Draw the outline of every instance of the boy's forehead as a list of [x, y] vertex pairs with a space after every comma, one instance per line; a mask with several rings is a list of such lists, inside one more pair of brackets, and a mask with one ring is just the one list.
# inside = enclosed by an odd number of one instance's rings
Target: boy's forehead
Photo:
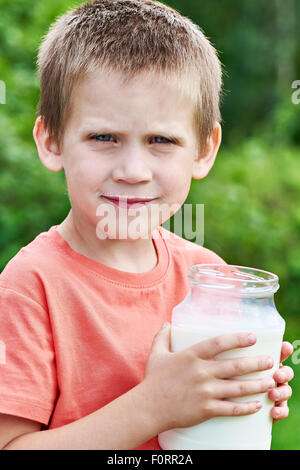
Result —
[[185, 113], [193, 108], [194, 104], [177, 77], [167, 77], [162, 74], [151, 71], [142, 72], [129, 79], [126, 75], [118, 72], [99, 69], [85, 75], [77, 85], [73, 92], [72, 106], [73, 114], [78, 114], [87, 112], [98, 115], [102, 110], [114, 117], [114, 111], [122, 111], [122, 106], [139, 109], [146, 115], [151, 111], [152, 113], [156, 111], [158, 115], [162, 116], [175, 111], [178, 116]]
[[99, 90], [104, 88], [108, 91], [112, 88], [125, 92], [133, 97], [136, 96], [139, 90], [148, 91], [152, 91], [155, 86], [155, 90], [159, 90], [163, 93], [175, 93], [178, 98], [187, 99], [192, 97], [196, 91], [197, 85], [191, 75], [190, 77], [174, 72], [163, 72], [154, 70], [144, 70], [139, 72], [134, 75], [130, 75], [125, 72], [112, 70], [105, 68], [96, 68], [83, 76], [76, 86], [76, 96], [82, 93], [90, 95], [95, 93]]

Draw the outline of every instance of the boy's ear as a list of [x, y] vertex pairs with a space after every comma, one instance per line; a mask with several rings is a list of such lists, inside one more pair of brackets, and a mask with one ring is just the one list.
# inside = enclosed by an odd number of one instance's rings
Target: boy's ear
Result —
[[37, 148], [40, 159], [44, 166], [50, 170], [50, 171], [57, 172], [63, 169], [62, 158], [56, 143], [53, 142], [49, 137], [48, 131], [44, 127], [42, 116], [39, 116], [36, 121], [33, 131], [33, 135]]
[[212, 167], [215, 161], [217, 153], [219, 149], [221, 143], [222, 137], [222, 131], [220, 123], [217, 122], [215, 125], [213, 130], [210, 136], [208, 137], [206, 146], [204, 150], [201, 155], [196, 157], [193, 163], [193, 172], [192, 177], [195, 179], [202, 179], [208, 174]]

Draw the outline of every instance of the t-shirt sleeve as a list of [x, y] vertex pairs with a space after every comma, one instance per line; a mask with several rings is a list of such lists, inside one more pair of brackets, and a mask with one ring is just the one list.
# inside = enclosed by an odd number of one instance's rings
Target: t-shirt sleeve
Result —
[[58, 389], [56, 375], [55, 358], [51, 328], [48, 312], [33, 299], [9, 288], [0, 286], [0, 413], [13, 415], [33, 420], [47, 425], [51, 416], [55, 403]]

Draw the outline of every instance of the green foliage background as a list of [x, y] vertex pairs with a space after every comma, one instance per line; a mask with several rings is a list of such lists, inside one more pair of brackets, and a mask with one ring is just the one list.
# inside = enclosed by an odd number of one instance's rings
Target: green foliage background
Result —
[[[205, 180], [193, 181], [187, 203], [205, 203], [205, 246], [215, 251], [229, 263], [265, 269], [279, 274], [281, 288], [276, 295], [276, 303], [287, 324], [285, 339], [292, 342], [300, 338], [299, 308], [300, 262], [299, 234], [300, 230], [300, 166], [299, 153], [300, 131], [300, 106], [292, 103], [292, 82], [300, 78], [300, 45], [297, 25], [300, 19], [300, 2], [296, 0], [196, 0], [169, 0], [167, 3], [198, 23], [219, 51], [224, 68], [224, 91], [222, 103], [223, 125], [223, 144], [214, 167]], [[39, 86], [35, 65], [38, 47], [51, 22], [59, 15], [81, 3], [67, 0], [45, 0], [41, 2], [30, 0], [0, 0], [0, 78], [6, 85], [6, 105], [0, 105], [0, 270], [25, 245], [41, 232], [62, 221], [70, 209], [63, 173], [51, 173], [43, 167], [39, 161], [32, 134], [39, 94]], [[272, 449], [299, 449], [300, 393], [299, 365], [289, 359], [286, 363], [294, 368], [295, 376], [292, 382], [293, 396], [290, 400], [290, 417], [274, 425]]]

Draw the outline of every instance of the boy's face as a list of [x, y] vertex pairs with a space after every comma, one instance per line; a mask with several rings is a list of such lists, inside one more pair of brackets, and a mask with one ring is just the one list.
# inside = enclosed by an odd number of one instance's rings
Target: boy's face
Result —
[[[120, 73], [109, 73], [99, 70], [83, 80], [76, 90], [72, 106], [72, 112], [67, 122], [61, 153], [51, 143], [48, 158], [39, 154], [43, 162], [50, 170], [52, 161], [64, 168], [73, 214], [81, 223], [96, 227], [101, 217], [108, 214], [103, 208], [113, 209], [117, 217], [117, 235], [120, 231], [119, 211], [127, 217], [127, 223], [138, 215], [147, 227], [141, 230], [149, 235], [155, 227], [168, 219], [182, 206], [188, 195], [192, 177], [201, 178], [205, 176], [213, 164], [220, 142], [220, 132], [218, 128], [206, 155], [201, 160], [197, 154], [198, 143], [193, 124], [193, 105], [190, 100], [180, 95], [176, 87], [153, 73], [145, 73], [123, 86]], [[151, 198], [152, 201], [145, 203], [132, 213], [132, 209], [118, 206], [104, 196], [121, 196], [131, 198]], [[104, 230], [111, 234], [111, 229], [116, 228], [113, 223]]]

